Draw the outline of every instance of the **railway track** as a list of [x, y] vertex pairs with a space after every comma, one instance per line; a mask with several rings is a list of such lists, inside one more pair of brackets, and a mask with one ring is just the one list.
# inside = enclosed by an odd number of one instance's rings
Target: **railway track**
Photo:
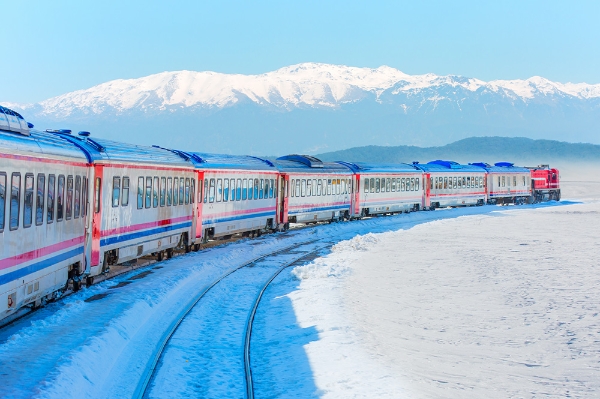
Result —
[[[263, 267], [268, 274], [268, 278], [262, 279], [259, 287], [253, 286], [253, 291], [258, 293], [254, 299], [250, 308], [250, 313], [246, 321], [243, 331], [243, 352], [239, 354], [243, 359], [243, 364], [245, 380], [245, 388], [248, 398], [253, 398], [252, 372], [250, 362], [250, 342], [252, 331], [252, 324], [261, 299], [269, 284], [285, 269], [322, 250], [325, 246], [311, 247], [320, 240], [310, 240], [288, 246], [272, 253], [260, 256], [231, 269], [217, 278], [210, 284], [205, 287], [194, 297], [190, 300], [173, 321], [162, 337], [146, 366], [133, 394], [132, 398], [147, 398], [152, 390], [152, 384], [155, 379], [160, 368], [160, 364], [170, 343], [190, 313], [213, 289], [239, 271], [255, 267]], [[267, 263], [275, 261], [282, 256], [288, 256], [283, 262], [279, 261], [275, 267]], [[305, 245], [310, 248], [298, 250]], [[242, 275], [237, 280], [245, 280]], [[290, 259], [288, 255], [294, 255]], [[273, 273], [270, 269], [275, 269]]]

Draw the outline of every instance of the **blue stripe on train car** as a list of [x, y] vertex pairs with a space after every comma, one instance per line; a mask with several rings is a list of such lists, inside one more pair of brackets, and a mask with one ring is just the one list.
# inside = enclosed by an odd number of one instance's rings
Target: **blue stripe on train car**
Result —
[[104, 246], [131, 240], [151, 235], [158, 234], [184, 228], [189, 227], [193, 224], [190, 222], [187, 222], [179, 224], [166, 226], [152, 229], [139, 232], [132, 233], [120, 236], [116, 236], [107, 238], [101, 240], [101, 245]]
[[275, 211], [257, 213], [227, 217], [212, 219], [203, 220], [203, 226], [210, 225], [217, 223], [220, 223], [245, 219], [264, 217], [270, 216], [275, 217]]
[[2, 285], [20, 278], [47, 268], [72, 257], [83, 254], [83, 246], [81, 246], [70, 250], [30, 265], [0, 276], [0, 285]]
[[311, 208], [307, 208], [296, 210], [289, 210], [288, 214], [291, 215], [302, 213], [305, 213], [322, 211], [333, 210], [331, 211], [342, 209], [349, 209], [351, 205], [347, 204], [346, 205], [332, 206], [319, 207]]

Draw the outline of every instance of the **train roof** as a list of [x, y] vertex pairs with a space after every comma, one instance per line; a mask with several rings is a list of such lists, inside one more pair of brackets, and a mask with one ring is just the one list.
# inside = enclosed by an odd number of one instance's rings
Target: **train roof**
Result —
[[472, 163], [468, 165], [478, 166], [482, 168], [489, 172], [506, 173], [529, 173], [529, 169], [524, 167], [514, 166], [514, 163], [504, 162], [498, 162], [493, 165], [481, 162], [479, 163]]
[[336, 161], [340, 164], [346, 166], [356, 173], [396, 173], [422, 171], [413, 165], [404, 163], [394, 164], [383, 164], [360, 162], [355, 162], [353, 163], [341, 161]]
[[81, 132], [77, 135], [73, 135], [70, 130], [62, 129], [60, 130], [47, 130], [43, 133], [53, 136], [66, 142], [79, 149], [87, 158], [89, 162], [96, 162], [103, 161], [133, 163], [154, 164], [182, 167], [191, 167], [191, 164], [177, 155], [171, 152], [161, 148], [144, 146], [113, 141], [99, 138], [91, 138], [89, 132]]
[[76, 146], [56, 135], [34, 130], [30, 130], [27, 135], [20, 133], [5, 131], [0, 131], [0, 147], [2, 151], [7, 153], [22, 152], [26, 152], [36, 155], [69, 158], [85, 162], [87, 159], [84, 152]]
[[485, 171], [482, 167], [469, 164], [468, 165], [460, 164], [456, 162], [452, 161], [440, 160], [436, 160], [424, 164], [414, 163], [415, 167], [427, 172], [483, 172]]
[[196, 168], [205, 169], [213, 168], [222, 169], [262, 170], [269, 170], [276, 171], [275, 165], [271, 161], [257, 157], [251, 156], [241, 155], [216, 154], [175, 150], [169, 150], [190, 161]]
[[277, 158], [273, 163], [278, 170], [284, 172], [318, 173], [329, 173], [350, 174], [351, 170], [349, 167], [335, 162], [324, 162], [317, 158], [307, 155], [292, 154]]

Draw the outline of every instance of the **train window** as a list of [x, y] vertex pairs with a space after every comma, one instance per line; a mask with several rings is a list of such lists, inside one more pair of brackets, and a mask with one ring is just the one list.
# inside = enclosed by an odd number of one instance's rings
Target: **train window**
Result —
[[322, 194], [322, 180], [320, 179], [317, 180], [316, 190], [316, 194], [317, 196], [321, 196]]
[[185, 204], [189, 204], [190, 202], [190, 187], [191, 189], [190, 182], [190, 178], [185, 178]]
[[65, 179], [64, 175], [59, 175], [58, 179], [57, 200], [57, 221], [59, 222], [63, 220], [64, 214], [63, 216], [64, 208], [64, 199]]
[[517, 179], [516, 175], [514, 176], [513, 177], [513, 186], [515, 186], [516, 188], [517, 184]]
[[230, 201], [234, 201], [236, 198], [236, 194], [235, 183], [236, 183], [235, 179], [230, 179]]
[[215, 200], [215, 180], [214, 178], [209, 180], [209, 203], [213, 203]]
[[369, 193], [370, 191], [370, 183], [369, 185], [370, 180], [367, 178], [364, 183], [364, 188], [363, 192], [365, 193]]
[[505, 176], [503, 176], [501, 177], [502, 185], [500, 186], [505, 187]]
[[4, 173], [0, 173], [0, 232], [3, 232], [5, 223], [5, 218], [6, 198], [6, 174]]
[[[375, 180], [375, 186], [374, 184], [375, 192], [378, 193], [380, 192], [380, 180], [381, 179], [377, 178]], [[373, 185], [372, 188], [373, 190]]]
[[53, 222], [54, 218], [54, 212], [55, 190], [55, 184], [56, 182], [55, 175], [49, 175], [48, 180], [48, 191], [46, 204], [47, 220], [48, 224]]
[[242, 186], [242, 182], [241, 179], [237, 179], [236, 188], [236, 201], [240, 201], [241, 199]]
[[248, 195], [247, 191], [248, 186], [248, 182], [247, 179], [242, 179], [242, 191], [241, 189], [242, 195], [242, 200], [246, 200]]
[[392, 178], [391, 181], [391, 190], [392, 192], [396, 192], [397, 184], [397, 182], [396, 178]]
[[248, 200], [252, 200], [254, 191], [254, 179], [248, 179], [247, 194], [247, 198]]
[[307, 180], [303, 179], [301, 181], [301, 190], [300, 194], [303, 198], [306, 194], [306, 181]]
[[179, 179], [176, 177], [174, 177], [173, 180], [173, 206], [177, 206], [179, 201]]
[[196, 179], [192, 178], [190, 180], [190, 188], [189, 193], [190, 201], [189, 199], [190, 204], [193, 204], [195, 201], [195, 180]]
[[[166, 204], [166, 177], [162, 177], [160, 178], [160, 182], [159, 199], [160, 207], [164, 207]], [[127, 178], [123, 178], [123, 184], [125, 187], [125, 179]], [[123, 197], [123, 202], [125, 202], [125, 194], [123, 194], [124, 198]], [[123, 191], [126, 190], [124, 186]]]
[[172, 206], [172, 190], [173, 188], [172, 179], [173, 178], [169, 177], [165, 180], [167, 180], [166, 193], [166, 205], [168, 206]]
[[458, 181], [457, 188], [460, 189], [462, 188], [462, 178], [460, 177], [458, 177]]
[[159, 177], [155, 176], [153, 179], [153, 206], [154, 208], [158, 207], [159, 203], [159, 193], [160, 189], [159, 182], [160, 182]]
[[293, 186], [292, 189], [292, 191], [295, 197], [300, 197], [300, 179], [296, 179], [295, 182], [295, 190]]
[[[95, 181], [94, 194], [95, 192], [94, 205], [94, 211], [95, 213], [99, 213], [101, 209], [101, 178], [96, 178]], [[59, 177], [59, 184], [60, 182], [60, 175]]]
[[259, 179], [254, 179], [254, 199], [259, 199]]
[[[36, 207], [36, 225], [42, 225], [44, 218], [44, 211], [45, 189], [45, 174], [38, 174], [37, 179], [37, 184]], [[0, 224], [0, 232], [3, 227], [3, 220]], [[0, 210], [3, 214], [3, 209], [4, 201], [2, 201], [2, 210]], [[0, 175], [0, 179], [2, 178]]]
[[264, 179], [260, 179], [259, 192], [259, 199], [263, 199], [264, 197], [265, 186], [264, 183]]
[[291, 188], [292, 186], [291, 193], [291, 197], [295, 197], [295, 179], [291, 179]]
[[[205, 179], [204, 182], [204, 203], [207, 203], [208, 197], [209, 187], [208, 189], [209, 183], [209, 179]], [[239, 183], [239, 178], [238, 180], [238, 185]]]
[[471, 177], [469, 176], [467, 177], [466, 178], [466, 185], [465, 187], [467, 188], [471, 188]]
[[24, 192], [25, 196], [24, 201], [23, 224], [24, 229], [25, 228], [32, 226], [33, 209], [34, 187], [34, 178], [33, 174], [26, 174], [25, 179], [25, 183]]
[[384, 178], [386, 179], [382, 179], [382, 191], [389, 192], [390, 190], [390, 184], [391, 186], [390, 179], [388, 178]]
[[312, 180], [308, 178], [307, 183], [306, 196], [309, 197], [312, 195]]
[[69, 220], [72, 218], [72, 213], [73, 207], [72, 209], [73, 201], [73, 176], [69, 175], [67, 178], [67, 186], [66, 207], [66, 219]]
[[269, 192], [269, 198], [273, 198], [276, 191], [275, 192], [274, 185], [275, 181], [274, 179], [270, 179]]
[[[327, 183], [327, 195], [331, 195], [332, 191], [332, 184], [331, 179], [326, 179]], [[324, 180], [324, 185], [325, 183], [325, 178]], [[325, 188], [324, 189], [325, 191]]]
[[145, 208], [147, 209], [151, 207], [152, 203], [152, 177], [146, 177], [145, 200]]
[[11, 190], [10, 213], [10, 230], [17, 230], [19, 223], [20, 199], [20, 188], [21, 178], [20, 173], [13, 173], [11, 181]]
[[75, 187], [74, 208], [74, 218], [79, 218], [81, 209], [81, 176], [76, 176], [75, 179]]
[[456, 176], [452, 178], [452, 187], [450, 188], [457, 189], [458, 183], [457, 181], [458, 179]]
[[229, 181], [228, 179], [224, 179], [223, 184], [223, 202], [227, 202], [229, 198]]
[[400, 180], [399, 187], [399, 191], [404, 192], [405, 190], [405, 178], [401, 178]]
[[[82, 207], [81, 216], [84, 217], [87, 215], [87, 207], [88, 187], [88, 179], [85, 177], [83, 177], [82, 186], [82, 192], [81, 201]], [[129, 183], [129, 178], [128, 181]]]
[[144, 179], [143, 177], [139, 177], [138, 180], [138, 186], [137, 205], [137, 209], [142, 209], [143, 207], [143, 199], [144, 183]]
[[130, 185], [130, 181], [129, 177], [123, 177], [122, 182], [121, 203], [122, 206], [128, 206], [129, 201]]
[[185, 189], [184, 182], [184, 178], [180, 178], [179, 191], [179, 204], [182, 205], [184, 204], [184, 195]]
[[524, 176], [522, 176], [523, 184], [523, 186], [526, 186], [526, 177]]
[[443, 179], [440, 177], [436, 177], [435, 180], [435, 189], [442, 189], [443, 187]]
[[415, 190], [418, 191], [419, 191], [420, 187], [420, 178], [415, 178]]
[[335, 193], [338, 194], [342, 193], [341, 192], [341, 188], [340, 179], [336, 179], [336, 189]]
[[113, 188], [112, 203], [112, 207], [117, 207], [119, 206], [121, 189], [120, 185], [121, 181], [120, 177], [115, 176], [114, 178], [113, 176]]
[[463, 176], [462, 179], [462, 187], [465, 188], [466, 188], [466, 177]]
[[222, 184], [222, 179], [217, 179], [216, 182], [216, 202], [221, 202], [222, 200], [223, 189]]

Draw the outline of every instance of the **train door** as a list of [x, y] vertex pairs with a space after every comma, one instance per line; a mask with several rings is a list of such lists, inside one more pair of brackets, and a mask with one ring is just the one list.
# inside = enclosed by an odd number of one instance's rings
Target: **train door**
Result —
[[203, 201], [204, 171], [196, 171], [197, 189], [196, 205], [195, 216], [195, 220], [193, 224], [195, 225], [195, 236], [196, 240], [200, 239], [200, 241], [203, 237], [202, 221]]
[[288, 217], [289, 199], [287, 194], [289, 185], [289, 175], [285, 174], [280, 174], [278, 178], [278, 186], [279, 190], [277, 210], [277, 221], [279, 225], [284, 225], [288, 223]]
[[432, 181], [431, 180], [431, 174], [426, 172], [423, 176], [423, 178], [424, 198], [423, 199], [424, 201], [422, 205], [424, 210], [425, 209], [430, 209], [431, 203], [430, 198]]
[[92, 267], [100, 265], [100, 243], [102, 224], [102, 201], [103, 167], [102, 165], [94, 165], [94, 172], [93, 181], [90, 182], [93, 194], [91, 203], [93, 208], [90, 211], [92, 215], [92, 240], [91, 263]]
[[355, 174], [355, 181], [353, 194], [352, 199], [353, 204], [352, 204], [351, 208], [353, 211], [353, 215], [358, 216], [360, 216], [361, 211], [360, 210], [360, 176], [359, 174]]

